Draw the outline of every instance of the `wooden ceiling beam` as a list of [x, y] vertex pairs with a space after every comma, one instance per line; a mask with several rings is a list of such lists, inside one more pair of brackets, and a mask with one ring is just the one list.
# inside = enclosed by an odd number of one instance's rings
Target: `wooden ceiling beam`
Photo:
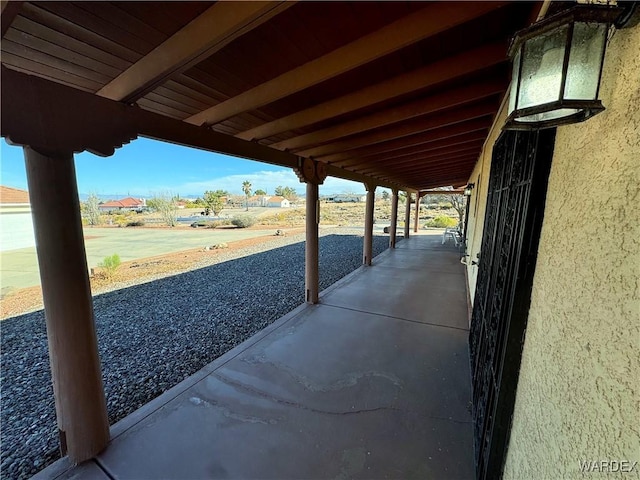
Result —
[[[1, 70], [0, 95], [2, 99], [0, 133], [11, 144], [29, 146], [40, 152], [62, 152], [66, 153], [88, 151], [101, 156], [111, 156], [117, 148], [140, 136], [199, 149], [291, 168], [299, 168], [300, 157], [290, 153], [279, 151], [257, 143], [240, 139], [205, 128], [196, 126], [134, 106], [128, 105], [102, 97], [35, 76], [9, 69], [2, 65]], [[364, 183], [368, 182], [391, 188], [406, 189], [412, 187], [384, 181], [334, 166], [328, 166], [329, 175]]]
[[5, 37], [4, 36], [11, 25], [20, 12], [22, 8], [23, 1], [16, 1], [2, 0], [0, 3], [0, 17], [1, 33], [1, 37]]
[[348, 136], [418, 117], [453, 108], [504, 92], [506, 87], [503, 80], [490, 80], [444, 91], [400, 106], [387, 109], [357, 119], [269, 145], [273, 148], [288, 151], [296, 151], [302, 148], [322, 144]]
[[[475, 2], [466, 4], [464, 8], [447, 2], [429, 4], [424, 8], [375, 31], [309, 62], [188, 118], [186, 122], [198, 125], [213, 125], [244, 112], [253, 110], [313, 86], [427, 38], [469, 21], [502, 6], [504, 3]], [[253, 139], [245, 136], [239, 136], [245, 139]]]
[[281, 133], [296, 129], [305, 127], [368, 107], [384, 101], [393, 99], [403, 95], [410, 94], [453, 79], [506, 61], [507, 44], [502, 42], [482, 46], [444, 59], [415, 70], [358, 90], [352, 93], [325, 102], [264, 124], [253, 129], [238, 134], [239, 138], [251, 140], [257, 138], [266, 138]]
[[392, 127], [381, 129], [371, 133], [359, 135], [355, 137], [305, 150], [295, 153], [300, 156], [316, 158], [332, 154], [389, 141], [400, 138], [471, 120], [488, 116], [495, 114], [498, 106], [495, 101], [486, 101], [469, 107], [461, 107], [441, 113], [431, 115], [414, 120], [407, 121]]
[[432, 130], [425, 133], [421, 133], [385, 142], [370, 146], [330, 155], [318, 159], [331, 164], [341, 165], [344, 160], [358, 158], [373, 154], [380, 154], [415, 146], [443, 140], [454, 137], [476, 133], [486, 134], [491, 125], [491, 121], [487, 118], [482, 118]]
[[182, 72], [218, 51], [231, 42], [265, 22], [279, 13], [292, 6], [296, 2], [271, 1], [269, 2], [217, 2], [145, 56], [128, 68], [97, 92], [98, 95], [117, 101], [132, 102], [142, 97], [173, 75]]
[[360, 157], [333, 164], [343, 167], [355, 167], [361, 165], [382, 162], [394, 159], [403, 159], [421, 154], [426, 154], [444, 148], [454, 147], [477, 142], [482, 144], [487, 136], [481, 132], [472, 132], [474, 133], [444, 139], [437, 141], [396, 150], [389, 152]]

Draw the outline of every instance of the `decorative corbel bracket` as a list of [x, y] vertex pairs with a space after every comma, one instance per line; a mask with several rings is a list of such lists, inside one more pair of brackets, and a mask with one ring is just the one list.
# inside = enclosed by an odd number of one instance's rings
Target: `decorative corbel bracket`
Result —
[[137, 138], [137, 128], [130, 112], [133, 107], [104, 99], [89, 93], [69, 88], [35, 76], [23, 74], [2, 66], [1, 75], [2, 117], [1, 134], [10, 144], [30, 147], [44, 154], [89, 152], [102, 156], [110, 156], [118, 148]]
[[377, 186], [377, 184], [372, 182], [363, 182], [364, 185], [367, 192], [374, 192]]
[[325, 163], [316, 161], [310, 158], [299, 158], [298, 165], [294, 170], [301, 183], [310, 183], [322, 185], [327, 176], [327, 166]]

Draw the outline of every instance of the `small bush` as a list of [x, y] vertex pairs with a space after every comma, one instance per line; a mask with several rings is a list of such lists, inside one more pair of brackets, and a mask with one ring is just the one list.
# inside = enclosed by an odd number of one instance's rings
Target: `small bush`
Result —
[[220, 242], [222, 243], [215, 244], [211, 247], [214, 249], [224, 249], [228, 248], [228, 244], [224, 242]]
[[446, 216], [438, 216], [433, 219], [428, 221], [425, 225], [425, 227], [444, 228], [450, 228], [455, 226], [458, 224], [458, 220], [454, 218]]
[[135, 220], [137, 221], [132, 221], [127, 223], [126, 226], [127, 227], [141, 227], [145, 225], [145, 222], [142, 220]]
[[211, 229], [219, 228], [219, 227], [231, 225], [231, 221], [229, 220], [217, 220], [209, 222], [208, 223], [207, 228], [213, 228]]
[[119, 255], [114, 253], [113, 255], [105, 257], [99, 265], [104, 271], [105, 276], [109, 279], [113, 278], [114, 275], [119, 266], [120, 266], [121, 262]]
[[246, 228], [251, 226], [256, 223], [256, 218], [250, 215], [245, 214], [239, 215], [234, 217], [231, 221], [233, 225], [239, 228]]

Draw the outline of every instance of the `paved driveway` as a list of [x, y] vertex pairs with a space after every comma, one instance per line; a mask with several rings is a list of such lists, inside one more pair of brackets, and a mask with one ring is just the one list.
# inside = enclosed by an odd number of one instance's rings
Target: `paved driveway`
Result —
[[[89, 267], [96, 267], [106, 256], [117, 253], [123, 261], [128, 261], [226, 242], [273, 234], [276, 227], [263, 230], [229, 229], [196, 229], [183, 227], [175, 229], [85, 228], [85, 242]], [[0, 283], [3, 294], [17, 288], [22, 288], [41, 284], [40, 283], [35, 247], [0, 252]]]

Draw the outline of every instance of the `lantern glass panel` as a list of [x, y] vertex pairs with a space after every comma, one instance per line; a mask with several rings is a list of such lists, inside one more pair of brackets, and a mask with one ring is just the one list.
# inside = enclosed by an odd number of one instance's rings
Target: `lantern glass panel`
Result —
[[544, 104], [560, 100], [561, 91], [563, 63], [567, 38], [568, 26], [566, 25], [528, 40], [524, 43], [522, 58], [522, 73], [520, 90], [516, 108], [520, 109]]
[[607, 29], [607, 24], [578, 22], [574, 25], [574, 29], [564, 94], [564, 99], [581, 100], [595, 100], [597, 95], [602, 55], [605, 44]]
[[516, 97], [517, 93], [517, 88], [519, 81], [518, 75], [519, 75], [520, 64], [521, 52], [520, 48], [515, 55], [513, 61], [513, 66], [511, 86], [510, 94], [509, 99], [509, 105], [508, 112], [510, 113], [515, 110]]

